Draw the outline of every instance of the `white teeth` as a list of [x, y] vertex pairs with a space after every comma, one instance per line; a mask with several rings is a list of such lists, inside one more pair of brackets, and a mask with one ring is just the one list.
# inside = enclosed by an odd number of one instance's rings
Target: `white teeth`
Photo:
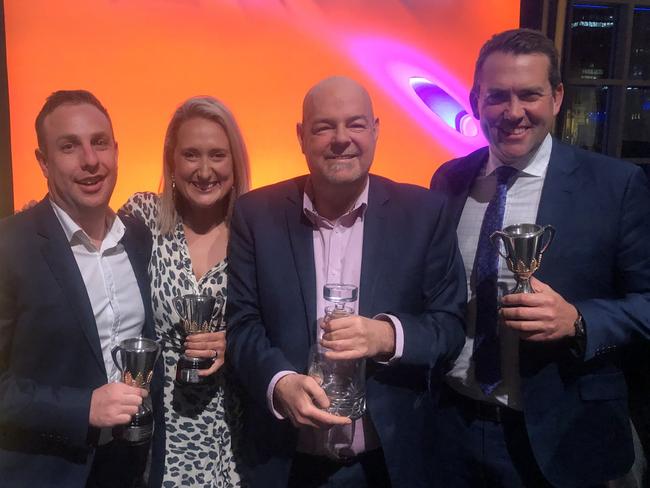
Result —
[[79, 183], [86, 186], [90, 186], [95, 184], [100, 181], [101, 181], [102, 178], [100, 177], [96, 177], [92, 178], [89, 178], [81, 180], [79, 180]]
[[192, 184], [196, 187], [201, 190], [207, 190], [212, 188], [216, 186], [221, 183], [215, 181], [214, 182], [204, 183], [192, 182]]
[[502, 128], [501, 130], [508, 135], [520, 135], [524, 133], [528, 129], [525, 127], [521, 127], [517, 128], [511, 129], [506, 129]]

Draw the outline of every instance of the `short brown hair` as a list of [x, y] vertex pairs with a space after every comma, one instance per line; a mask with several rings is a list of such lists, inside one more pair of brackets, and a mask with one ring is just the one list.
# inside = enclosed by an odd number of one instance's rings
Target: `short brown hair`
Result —
[[479, 77], [484, 63], [488, 56], [496, 52], [508, 53], [516, 55], [525, 54], [541, 54], [546, 56], [549, 60], [549, 81], [553, 91], [560, 85], [561, 81], [559, 66], [559, 54], [552, 41], [542, 33], [533, 29], [519, 28], [505, 31], [495, 35], [482, 46], [477, 60], [475, 65], [473, 85], [471, 90], [472, 96], [478, 98], [480, 90], [480, 86]]
[[45, 145], [44, 122], [45, 118], [61, 105], [69, 104], [74, 105], [85, 104], [89, 104], [95, 107], [103, 113], [107, 118], [111, 127], [111, 131], [113, 131], [112, 122], [107, 110], [95, 96], [90, 92], [86, 90], [60, 90], [52, 93], [47, 99], [45, 103], [36, 117], [35, 124], [38, 146], [41, 152], [45, 152]]

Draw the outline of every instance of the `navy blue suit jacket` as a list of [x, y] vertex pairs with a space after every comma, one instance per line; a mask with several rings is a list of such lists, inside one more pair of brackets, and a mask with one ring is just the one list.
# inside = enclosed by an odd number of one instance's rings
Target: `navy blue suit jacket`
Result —
[[[631, 466], [633, 455], [626, 397], [626, 386], [620, 366], [623, 346], [650, 335], [650, 194], [643, 172], [634, 165], [566, 145], [554, 140], [550, 161], [542, 192], [537, 218], [537, 224], [552, 224], [556, 230], [555, 239], [546, 252], [537, 277], [578, 308], [586, 323], [587, 339], [584, 359], [572, 353], [569, 340], [550, 343], [520, 342], [520, 369], [526, 426], [535, 457], [546, 478], [556, 486], [589, 486], [619, 477]], [[487, 147], [465, 157], [447, 162], [433, 176], [431, 187], [448, 195], [453, 218], [458, 223], [472, 184], [488, 157]]]
[[[368, 205], [365, 215], [359, 303], [359, 314], [368, 318], [382, 312], [396, 314], [403, 326], [405, 342], [402, 359], [388, 366], [369, 361], [367, 385], [367, 408], [380, 437], [393, 487], [430, 486], [431, 432], [431, 407], [426, 390], [429, 367], [438, 378], [459, 353], [464, 341], [462, 323], [466, 286], [454, 230], [443, 209], [443, 200], [421, 188], [398, 184], [371, 174]], [[246, 463], [252, 485], [261, 487], [286, 486], [297, 433], [288, 420], [277, 420], [267, 407], [267, 389], [273, 376], [283, 369], [306, 373], [309, 351], [316, 338], [317, 296], [313, 244], [313, 227], [303, 214], [303, 193], [306, 177], [300, 177], [248, 193], [237, 201], [231, 225], [228, 272], [227, 337], [228, 356], [249, 395], [245, 408]]]
[[[64, 232], [47, 198], [33, 208], [0, 222], [0, 483], [4, 486], [83, 487], [91, 468], [98, 430], [88, 425], [91, 391], [108, 382], [93, 312], [83, 280]], [[132, 218], [121, 216], [126, 228], [122, 242], [127, 252], [139, 286], [145, 311], [144, 335], [153, 338], [154, 334], [147, 268], [151, 250], [151, 236], [145, 226]], [[160, 378], [152, 386], [153, 409], [162, 411]]]

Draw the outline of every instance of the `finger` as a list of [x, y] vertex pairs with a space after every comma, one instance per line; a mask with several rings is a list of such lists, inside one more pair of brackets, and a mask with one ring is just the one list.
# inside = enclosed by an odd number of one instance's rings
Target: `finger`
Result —
[[544, 322], [534, 321], [522, 321], [515, 320], [511, 321], [504, 321], [503, 324], [507, 327], [511, 329], [523, 332], [530, 333], [545, 332], [547, 328]]
[[501, 299], [501, 304], [505, 307], [535, 307], [547, 303], [548, 297], [541, 293], [513, 293], [515, 294], [504, 295]]
[[113, 421], [109, 422], [112, 424], [117, 425], [122, 425], [127, 424], [131, 422], [132, 416], [136, 413], [132, 414], [124, 413], [120, 413], [114, 417]]
[[147, 395], [148, 393], [146, 389], [135, 386], [128, 385], [124, 383], [118, 383], [124, 387], [118, 390], [118, 394], [128, 396], [133, 396], [142, 397]]
[[126, 406], [139, 406], [142, 404], [143, 400], [142, 396], [138, 394], [136, 395], [132, 394], [128, 394], [121, 397], [117, 402], [119, 405]]
[[128, 416], [131, 417], [135, 415], [138, 411], [139, 410], [139, 406], [127, 405], [121, 407], [120, 414], [130, 415]]
[[305, 377], [304, 381], [302, 386], [304, 391], [308, 396], [310, 401], [314, 403], [318, 408], [328, 408], [330, 404], [330, 401], [322, 387], [315, 381], [313, 377]]
[[186, 337], [186, 342], [196, 343], [215, 342], [225, 342], [225, 334], [224, 330], [219, 332], [212, 332], [193, 334]]
[[500, 313], [501, 317], [505, 320], [536, 321], [542, 321], [552, 316], [547, 307], [509, 307], [507, 308], [501, 308]]
[[357, 323], [357, 316], [347, 316], [349, 317], [344, 317], [323, 321], [323, 324], [321, 326], [324, 331], [329, 332], [345, 329], [352, 327]]
[[536, 292], [543, 292], [547, 291], [552, 290], [550, 286], [533, 276], [533, 277], [530, 278], [530, 283], [533, 288]]
[[349, 418], [327, 412], [324, 410], [317, 408], [314, 404], [310, 404], [298, 410], [294, 420], [294, 425], [301, 426], [305, 425], [319, 429], [326, 428], [336, 425], [347, 425], [352, 422]]
[[313, 415], [310, 418], [313, 423], [320, 428], [328, 427], [336, 425], [348, 425], [352, 422], [350, 418], [338, 415], [332, 414], [328, 412], [314, 408], [314, 412], [309, 412]]
[[363, 332], [356, 327], [351, 327], [332, 331], [328, 331], [323, 334], [322, 339], [328, 341], [336, 341], [341, 340], [352, 339], [356, 337], [363, 337]]
[[353, 350], [337, 351], [326, 351], [325, 355], [327, 359], [336, 360], [347, 360], [358, 359], [363, 358], [368, 356], [367, 349], [361, 350], [351, 349]]
[[221, 358], [217, 358], [210, 367], [206, 369], [202, 369], [198, 370], [198, 376], [208, 376], [213, 374], [218, 371], [223, 364], [224, 364], [224, 360]]
[[189, 357], [202, 358], [214, 358], [218, 355], [214, 349], [205, 350], [191, 349], [187, 349], [184, 354]]
[[335, 351], [346, 351], [355, 349], [359, 350], [363, 349], [367, 349], [367, 341], [362, 338], [356, 337], [352, 338], [346, 339], [329, 340], [321, 339], [321, 345], [327, 349]]
[[184, 347], [187, 351], [188, 349], [195, 350], [213, 350], [224, 347], [224, 343], [216, 341], [202, 342], [186, 342], [184, 343]]

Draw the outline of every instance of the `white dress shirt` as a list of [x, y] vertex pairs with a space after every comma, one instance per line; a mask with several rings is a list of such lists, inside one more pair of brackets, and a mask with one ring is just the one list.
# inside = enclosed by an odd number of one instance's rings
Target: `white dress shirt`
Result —
[[85, 285], [93, 312], [98, 333], [108, 382], [119, 381], [120, 373], [111, 357], [111, 351], [121, 340], [140, 336], [146, 318], [139, 287], [125, 248], [120, 242], [126, 229], [116, 214], [103, 240], [100, 249], [96, 248], [86, 233], [72, 219], [66, 212], [50, 200], [51, 204], [68, 240]]
[[[502, 381], [489, 397], [484, 394], [475, 379], [474, 372], [474, 364], [472, 359], [476, 320], [476, 293], [474, 264], [482, 221], [489, 202], [496, 190], [496, 180], [495, 169], [503, 164], [490, 149], [488, 161], [473, 184], [463, 210], [457, 231], [460, 251], [464, 262], [467, 279], [468, 305], [466, 318], [467, 328], [467, 338], [463, 349], [447, 377], [448, 384], [459, 392], [474, 399], [505, 405], [518, 410], [522, 410], [519, 369], [519, 340], [517, 332], [500, 325], [498, 331], [500, 342]], [[521, 223], [535, 223], [543, 185], [549, 163], [553, 139], [548, 134], [536, 152], [529, 161], [511, 165], [519, 170], [511, 180], [507, 190], [506, 206], [504, 216], [503, 227]], [[504, 259], [499, 257], [497, 286], [499, 297], [515, 287], [514, 276], [508, 269]]]

